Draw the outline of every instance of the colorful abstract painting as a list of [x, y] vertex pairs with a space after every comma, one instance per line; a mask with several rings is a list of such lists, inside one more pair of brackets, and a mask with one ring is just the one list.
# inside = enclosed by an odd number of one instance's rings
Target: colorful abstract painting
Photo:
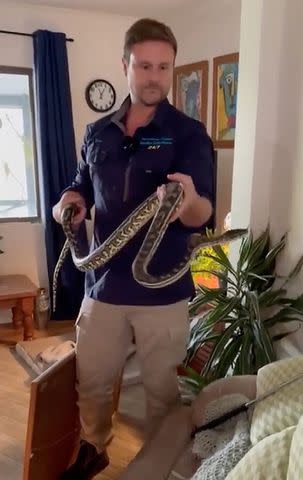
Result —
[[173, 105], [187, 115], [206, 124], [207, 116], [207, 102], [208, 80], [208, 61], [203, 61], [177, 67], [175, 68], [173, 86]]
[[220, 148], [233, 148], [234, 144], [236, 124], [238, 84], [238, 79], [239, 57], [238, 53], [237, 53], [214, 58], [213, 69], [213, 107], [212, 136], [215, 147]]

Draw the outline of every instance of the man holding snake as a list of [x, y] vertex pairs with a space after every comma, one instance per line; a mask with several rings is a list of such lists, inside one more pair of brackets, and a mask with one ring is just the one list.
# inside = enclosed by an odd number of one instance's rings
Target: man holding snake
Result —
[[[195, 231], [201, 231], [211, 216], [213, 199], [213, 146], [204, 125], [174, 108], [167, 99], [172, 83], [177, 47], [177, 42], [170, 28], [158, 21], [143, 19], [133, 24], [126, 33], [122, 63], [130, 93], [118, 110], [87, 126], [81, 158], [74, 182], [63, 193], [60, 200], [52, 209], [55, 221], [60, 222], [62, 209], [71, 202], [78, 206], [73, 222], [75, 229], [89, 214], [91, 207], [95, 205], [94, 234], [91, 249], [98, 247], [146, 197], [156, 191], [161, 201], [168, 181], [177, 181], [182, 185], [184, 196], [180, 207], [172, 216], [170, 224], [148, 270], [155, 275], [169, 271], [184, 255], [188, 235]], [[195, 294], [191, 273], [187, 273], [175, 283], [162, 288], [149, 289], [138, 284], [133, 278], [131, 266], [147, 231], [146, 227], [103, 267], [86, 272], [85, 294], [76, 324], [77, 328], [77, 386], [82, 432], [82, 440], [77, 460], [64, 474], [62, 479], [89, 480], [109, 464], [106, 448], [111, 439], [113, 387], [122, 371], [130, 344], [135, 340], [146, 396], [147, 423], [149, 435], [171, 406], [178, 402], [177, 367], [185, 357], [189, 331], [187, 302]]]

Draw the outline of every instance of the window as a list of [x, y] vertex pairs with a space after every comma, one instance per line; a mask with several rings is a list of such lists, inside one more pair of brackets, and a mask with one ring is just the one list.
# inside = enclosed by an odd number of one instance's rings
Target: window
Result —
[[38, 188], [36, 165], [36, 157], [33, 107], [34, 103], [32, 81], [32, 69], [5, 67], [0, 67], [0, 220], [4, 221], [11, 220], [37, 219], [39, 217]]

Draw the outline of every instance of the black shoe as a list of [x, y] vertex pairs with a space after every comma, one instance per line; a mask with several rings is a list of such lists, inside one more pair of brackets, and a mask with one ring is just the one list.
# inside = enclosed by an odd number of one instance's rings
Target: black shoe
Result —
[[95, 447], [89, 443], [85, 441], [81, 441], [80, 447], [76, 461], [61, 475], [60, 480], [91, 480], [96, 475], [103, 470], [109, 465], [109, 459], [106, 450], [100, 453], [98, 453]]

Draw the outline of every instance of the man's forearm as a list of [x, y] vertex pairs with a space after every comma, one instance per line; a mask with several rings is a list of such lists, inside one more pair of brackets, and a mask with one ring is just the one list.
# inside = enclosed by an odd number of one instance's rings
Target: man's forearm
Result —
[[185, 226], [192, 227], [198, 227], [204, 225], [209, 219], [212, 213], [212, 206], [210, 201], [206, 197], [202, 197], [197, 194], [195, 201], [180, 215], [180, 220]]

